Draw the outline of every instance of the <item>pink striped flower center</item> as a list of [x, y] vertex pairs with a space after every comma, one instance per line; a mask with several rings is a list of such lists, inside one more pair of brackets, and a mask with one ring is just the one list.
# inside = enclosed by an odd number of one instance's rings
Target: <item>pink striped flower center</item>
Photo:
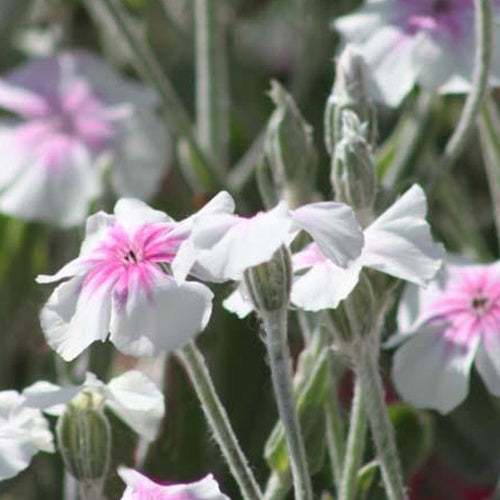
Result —
[[155, 278], [165, 273], [160, 264], [170, 264], [175, 256], [182, 239], [171, 234], [174, 225], [170, 223], [152, 223], [141, 226], [131, 234], [118, 224], [110, 228], [102, 241], [84, 261], [90, 266], [82, 286], [91, 293], [97, 289], [105, 287], [113, 290], [113, 294], [119, 305], [124, 305], [127, 299], [131, 288], [140, 289], [147, 294], [151, 293]]
[[500, 333], [500, 275], [489, 267], [479, 269], [463, 271], [457, 274], [457, 278], [445, 289], [442, 295], [430, 304], [428, 311], [432, 321], [445, 321], [449, 324], [444, 334], [451, 340], [460, 343], [468, 343], [489, 333], [496, 332]]

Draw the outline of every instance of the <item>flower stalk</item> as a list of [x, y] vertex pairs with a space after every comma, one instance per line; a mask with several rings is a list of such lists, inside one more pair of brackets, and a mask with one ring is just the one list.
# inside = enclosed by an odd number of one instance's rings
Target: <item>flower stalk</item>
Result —
[[262, 494], [235, 435], [226, 412], [218, 396], [209, 372], [202, 354], [197, 347], [194, 342], [190, 342], [181, 349], [176, 351], [176, 355], [186, 371], [193, 385], [201, 404], [202, 409], [209, 425], [225, 459], [240, 489], [243, 498], [247, 500], [258, 500], [262, 498]]

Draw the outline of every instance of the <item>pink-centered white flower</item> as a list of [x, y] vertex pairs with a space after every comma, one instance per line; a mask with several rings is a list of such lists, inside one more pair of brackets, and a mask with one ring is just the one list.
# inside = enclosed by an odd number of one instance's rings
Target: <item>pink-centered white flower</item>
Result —
[[349, 295], [356, 285], [363, 267], [368, 267], [421, 286], [433, 278], [442, 265], [443, 246], [433, 241], [428, 223], [426, 221], [427, 206], [425, 194], [420, 186], [414, 185], [364, 230], [364, 245], [359, 257], [345, 268], [341, 268], [324, 254], [318, 245], [312, 243], [302, 251], [293, 255], [293, 264], [296, 275], [292, 288], [291, 302], [299, 308], [311, 311], [337, 307], [339, 303]]
[[440, 277], [426, 288], [417, 290], [410, 286], [405, 290], [398, 313], [398, 335], [395, 342], [405, 341], [394, 354], [392, 375], [396, 388], [403, 398], [418, 407], [431, 408], [446, 414], [459, 405], [467, 396], [471, 369], [473, 362], [489, 391], [500, 397], [500, 265], [496, 263], [488, 265], [447, 265]]
[[[367, 63], [375, 83], [375, 97], [392, 106], [397, 106], [416, 84], [427, 90], [443, 93], [465, 93], [470, 91], [475, 53], [474, 0], [368, 0], [358, 11], [335, 20], [333, 24], [345, 41], [354, 44], [360, 51]], [[493, 49], [493, 61], [490, 80], [492, 86], [500, 85], [500, 52]], [[494, 26], [493, 47], [500, 47], [500, 29], [497, 22]], [[493, 0], [494, 18], [500, 19], [500, 0]]]
[[[38, 282], [47, 283], [67, 279], [56, 288], [41, 311], [41, 325], [49, 345], [66, 360], [72, 360], [94, 341], [110, 339], [121, 352], [135, 356], [147, 356], [180, 347], [206, 326], [211, 313], [212, 292], [202, 283], [175, 280], [169, 271], [180, 245], [189, 235], [192, 219], [175, 223], [162, 212], [154, 210], [139, 200], [121, 198], [116, 205], [113, 216], [100, 211], [87, 219], [86, 234], [79, 257], [70, 262], [53, 276], [38, 276]], [[221, 194], [199, 212], [209, 211], [225, 198]]]
[[67, 404], [83, 391], [88, 391], [96, 394], [103, 398], [103, 404], [139, 435], [150, 441], [154, 440], [165, 413], [164, 397], [162, 393], [148, 377], [136, 370], [130, 370], [112, 379], [109, 383], [105, 384], [92, 373], [87, 373], [84, 383], [80, 385], [62, 387], [47, 381], [39, 381], [28, 387], [23, 391], [22, 395], [25, 399], [25, 406], [39, 409], [51, 416], [60, 416], [65, 410]]
[[28, 467], [32, 459], [39, 451], [54, 452], [53, 437], [47, 422], [38, 409], [25, 407], [26, 398], [15, 391], [10, 390], [0, 392], [0, 481], [16, 476], [20, 472]]
[[0, 174], [0, 211], [23, 219], [45, 221], [61, 226], [70, 226], [82, 223], [85, 219], [89, 205], [104, 189], [107, 176], [114, 192], [121, 196], [130, 196], [147, 199], [156, 191], [165, 172], [170, 145], [166, 129], [154, 111], [156, 99], [149, 89], [121, 77], [101, 60], [85, 52], [77, 51], [34, 60], [10, 72], [0, 79], [0, 107], [13, 114], [13, 118], [5, 118], [0, 123], [0, 148], [2, 152], [2, 168]]
[[137, 471], [126, 467], [119, 467], [118, 473], [127, 486], [121, 500], [229, 500], [229, 498], [221, 492], [217, 483], [211, 474], [196, 482], [183, 484], [163, 485], [154, 482]]
[[174, 273], [181, 278], [190, 272], [207, 280], [217, 281], [240, 280], [245, 270], [269, 260], [280, 246], [289, 244], [300, 231], [305, 231], [331, 260], [340, 266], [345, 266], [351, 261], [359, 256], [363, 243], [363, 237], [351, 208], [341, 203], [327, 202], [312, 203], [291, 211], [283, 201], [267, 212], [260, 212], [251, 217], [242, 217], [234, 214], [234, 204], [228, 203], [217, 212], [204, 213], [194, 217], [191, 235], [181, 247], [173, 264]]

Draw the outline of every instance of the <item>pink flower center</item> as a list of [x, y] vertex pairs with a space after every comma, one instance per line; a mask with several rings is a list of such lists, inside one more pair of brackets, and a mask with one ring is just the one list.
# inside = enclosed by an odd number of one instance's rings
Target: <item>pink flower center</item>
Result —
[[170, 234], [174, 226], [169, 223], [152, 223], [141, 226], [131, 234], [120, 225], [116, 225], [109, 229], [107, 235], [85, 260], [89, 265], [90, 269], [87, 273], [83, 285], [90, 293], [102, 287], [112, 289], [115, 297], [122, 306], [126, 302], [131, 288], [139, 289], [150, 295], [155, 278], [166, 271], [161, 264], [170, 264], [175, 256], [181, 242], [180, 238]]

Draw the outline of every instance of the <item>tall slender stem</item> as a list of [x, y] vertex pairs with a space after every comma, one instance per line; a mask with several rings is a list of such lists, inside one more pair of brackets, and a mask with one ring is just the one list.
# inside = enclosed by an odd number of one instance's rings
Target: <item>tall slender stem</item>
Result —
[[190, 378], [201, 404], [204, 414], [225, 459], [241, 491], [243, 498], [250, 500], [258, 500], [262, 498], [261, 492], [235, 435], [226, 412], [219, 398], [202, 354], [196, 346], [194, 342], [190, 342], [180, 350], [176, 351], [176, 356], [181, 362]]
[[451, 168], [467, 144], [476, 123], [487, 88], [492, 56], [492, 49], [494, 16], [492, 10], [492, 0], [475, 0], [476, 25], [476, 50], [472, 88], [467, 98], [458, 123], [446, 146], [441, 161], [440, 168], [436, 168], [436, 174], [432, 179], [430, 187], [433, 189], [437, 179], [436, 175], [439, 175]]
[[169, 79], [168, 79], [150, 48], [137, 34], [128, 17], [119, 3], [114, 0], [102, 0], [96, 4], [91, 0], [85, 0], [91, 12], [98, 6], [104, 9], [115, 24], [124, 41], [134, 57], [134, 62], [140, 74], [154, 86], [162, 102], [170, 125], [176, 134], [185, 139], [189, 145], [192, 152], [198, 160], [198, 165], [204, 170], [199, 179], [207, 189], [220, 188], [224, 186], [225, 182], [219, 171], [200, 145], [195, 135], [192, 123], [182, 103]]
[[333, 477], [337, 488], [341, 481], [345, 451], [343, 422], [343, 418], [339, 407], [338, 390], [339, 378], [344, 368], [339, 368], [339, 360], [337, 355], [332, 349], [328, 354], [328, 392], [324, 404], [325, 419], [327, 434], [327, 439], [328, 451], [332, 467]]
[[404, 500], [408, 498], [404, 488], [399, 458], [397, 452], [393, 427], [390, 421], [385, 403], [383, 385], [377, 362], [376, 352], [366, 339], [354, 348], [354, 360], [356, 372], [365, 403], [365, 411], [367, 415], [375, 445], [388, 500]]
[[362, 385], [359, 377], [356, 377], [354, 388], [354, 393], [351, 408], [349, 431], [342, 475], [339, 492], [339, 500], [354, 500], [356, 496], [358, 472], [360, 468], [363, 455], [367, 428], [367, 422], [364, 407], [364, 402]]
[[287, 325], [288, 313], [287, 308], [284, 307], [274, 311], [261, 311], [260, 315], [265, 333], [265, 340], [271, 371], [272, 380], [280, 416], [284, 429], [289, 453], [295, 492], [295, 498], [299, 500], [313, 500], [312, 489], [309, 475], [305, 450], [294, 399], [292, 379], [292, 371], [290, 355], [287, 338]]
[[196, 90], [196, 109], [198, 138], [201, 144], [213, 157], [219, 170], [223, 173], [225, 169], [227, 158], [226, 150], [227, 146], [227, 122], [225, 115], [227, 104], [224, 100], [228, 88], [226, 79], [227, 73], [224, 68], [225, 50], [223, 27], [221, 16], [221, 0], [195, 0], [195, 18]]

